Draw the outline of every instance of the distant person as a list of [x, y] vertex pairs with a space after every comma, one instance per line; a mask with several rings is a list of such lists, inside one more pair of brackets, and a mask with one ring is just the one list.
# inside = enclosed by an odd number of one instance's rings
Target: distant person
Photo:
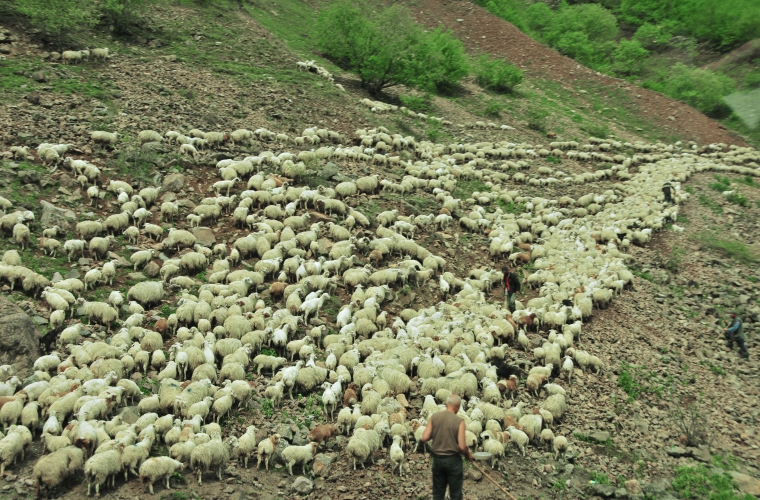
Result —
[[733, 348], [734, 340], [740, 348], [741, 356], [745, 359], [750, 359], [746, 345], [746, 340], [743, 329], [743, 322], [734, 311], [730, 315], [732, 320], [729, 326], [724, 329], [724, 334], [729, 348]]
[[673, 189], [673, 187], [670, 181], [666, 181], [662, 187], [662, 190], [664, 195], [664, 199], [666, 203], [673, 203], [672, 193]]
[[514, 312], [515, 308], [515, 301], [516, 293], [521, 289], [520, 281], [516, 274], [510, 272], [508, 266], [505, 266], [501, 268], [504, 275], [504, 280], [505, 298], [506, 306], [510, 312]]
[[431, 446], [432, 450], [433, 500], [444, 500], [447, 486], [449, 487], [450, 500], [462, 500], [463, 474], [463, 467], [460, 455], [464, 455], [467, 460], [473, 460], [471, 450], [466, 446], [465, 431], [466, 427], [464, 420], [457, 415], [460, 408], [461, 400], [458, 395], [452, 394], [446, 400], [446, 410], [435, 413], [430, 418], [422, 437], [423, 442], [433, 441]]

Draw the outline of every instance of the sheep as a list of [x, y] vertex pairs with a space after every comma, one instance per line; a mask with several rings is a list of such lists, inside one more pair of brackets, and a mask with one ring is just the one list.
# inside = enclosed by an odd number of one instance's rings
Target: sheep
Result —
[[143, 461], [144, 462], [149, 456], [153, 441], [152, 437], [148, 436], [138, 443], [127, 446], [123, 444], [119, 447], [121, 451], [121, 461], [124, 472], [125, 481], [127, 481], [130, 472], [137, 476], [138, 474], [137, 470]]
[[552, 443], [553, 447], [554, 455], [555, 460], [558, 460], [560, 453], [564, 453], [568, 448], [568, 442], [566, 436], [555, 436]]
[[154, 494], [153, 486], [155, 482], [164, 479], [166, 480], [166, 488], [171, 490], [170, 483], [170, 478], [176, 471], [181, 471], [185, 468], [183, 463], [166, 456], [148, 458], [143, 462], [139, 469], [139, 477], [144, 486], [148, 486], [151, 494]]
[[144, 306], [148, 306], [152, 304], [157, 304], [162, 300], [164, 293], [163, 282], [153, 282], [147, 281], [136, 284], [130, 288], [127, 293], [127, 300], [134, 300]]
[[522, 454], [524, 458], [526, 454], [525, 446], [529, 443], [529, 439], [527, 434], [521, 430], [517, 429], [513, 426], [508, 426], [507, 431], [510, 437], [510, 442], [514, 442], [517, 447], [519, 448]]
[[90, 131], [90, 136], [93, 141], [94, 142], [112, 146], [117, 142], [118, 138], [118, 133], [111, 133], [103, 131]]
[[155, 131], [151, 130], [141, 130], [138, 135], [138, 140], [141, 145], [148, 142], [160, 142], [163, 140], [163, 136], [159, 133]]
[[293, 476], [292, 467], [297, 464], [302, 465], [304, 475], [308, 470], [308, 465], [313, 459], [316, 454], [318, 447], [318, 443], [314, 442], [311, 442], [304, 446], [289, 446], [284, 449], [281, 454], [283, 460], [288, 468], [290, 475]]
[[0, 422], [3, 427], [3, 433], [5, 433], [8, 426], [11, 425], [15, 425], [20, 418], [24, 407], [28, 399], [27, 393], [20, 391], [13, 400], [6, 402], [0, 409]]
[[504, 457], [505, 451], [504, 444], [494, 437], [494, 432], [487, 430], [480, 434], [480, 438], [484, 438], [483, 445], [483, 450], [486, 452], [491, 454], [491, 467], [500, 470], [501, 468], [498, 462], [499, 459]]
[[100, 497], [99, 489], [100, 485], [108, 482], [109, 477], [111, 481], [112, 488], [115, 483], [115, 476], [121, 471], [122, 467], [121, 458], [119, 452], [115, 450], [109, 450], [90, 457], [84, 465], [84, 470], [85, 478], [88, 484], [87, 491], [89, 497], [93, 483], [95, 486], [95, 492], [96, 496]]
[[392, 475], [394, 470], [398, 465], [399, 472], [399, 476], [403, 478], [404, 453], [401, 445], [402, 437], [397, 435], [393, 437], [393, 444], [392, 444], [389, 452], [389, 456], [391, 463], [391, 469]]
[[[282, 438], [278, 433], [271, 436], [260, 441], [257, 446], [257, 456], [258, 458], [257, 465], [258, 470], [263, 459], [267, 470], [279, 442]], [[246, 458], [246, 469], [247, 467], [247, 456]]]
[[222, 470], [228, 463], [230, 456], [229, 449], [227, 443], [222, 442], [220, 435], [215, 433], [210, 441], [199, 445], [194, 448], [191, 453], [190, 460], [191, 466], [198, 475], [198, 484], [202, 486], [202, 474], [212, 469], [216, 470], [218, 478], [222, 482]]
[[13, 238], [15, 242], [19, 244], [23, 251], [30, 243], [30, 232], [29, 228], [25, 225], [21, 223], [17, 223], [13, 228]]
[[36, 462], [33, 469], [32, 476], [36, 483], [36, 491], [38, 498], [43, 491], [46, 498], [49, 492], [69, 477], [75, 475], [82, 469], [84, 462], [84, 453], [81, 449], [69, 446], [53, 452], [49, 455], [43, 456]]

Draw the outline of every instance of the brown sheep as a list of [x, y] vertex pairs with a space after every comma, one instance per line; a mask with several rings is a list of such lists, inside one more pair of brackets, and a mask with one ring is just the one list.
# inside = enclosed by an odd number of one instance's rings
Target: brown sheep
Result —
[[383, 253], [378, 250], [372, 250], [369, 255], [369, 259], [371, 262], [372, 260], [375, 265], [381, 264], [384, 258], [384, 257]]
[[309, 440], [316, 443], [320, 444], [324, 441], [325, 442], [330, 438], [334, 436], [339, 434], [338, 429], [332, 425], [327, 424], [323, 424], [317, 426], [309, 432]]
[[285, 289], [288, 285], [282, 282], [273, 282], [269, 288], [269, 292], [271, 297], [273, 301], [278, 300], [283, 296]]
[[532, 246], [530, 243], [521, 242], [517, 244], [517, 247], [524, 252], [528, 252], [530, 251]]
[[358, 403], [358, 399], [357, 394], [358, 386], [352, 382], [348, 387], [344, 393], [343, 400], [344, 407], [349, 407], [354, 404]]
[[162, 338], [167, 339], [164, 335], [168, 328], [168, 322], [166, 318], [160, 318], [154, 325], [153, 330], [161, 334]]

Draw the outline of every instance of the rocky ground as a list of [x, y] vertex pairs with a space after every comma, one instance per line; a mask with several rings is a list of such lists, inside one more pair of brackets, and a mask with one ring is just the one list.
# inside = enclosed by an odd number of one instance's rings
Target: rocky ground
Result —
[[[760, 188], [729, 174], [730, 187], [746, 196], [746, 207], [729, 201], [709, 185], [717, 183], [713, 173], [694, 176], [682, 189], [694, 190], [690, 201], [681, 207], [677, 225], [685, 230], [665, 229], [647, 247], [632, 249], [637, 278], [633, 290], [626, 290], [607, 310], [599, 311], [584, 329], [582, 345], [602, 358], [607, 368], [600, 375], [576, 371], [568, 393], [569, 411], [554, 431], [574, 438], [571, 453], [555, 461], [551, 453], [531, 447], [526, 459], [513, 450], [503, 462], [505, 472], [483, 469], [517, 498], [628, 497], [640, 487], [651, 498], [671, 498], [670, 484], [676, 466], [698, 462], [734, 472], [744, 491], [760, 497], [757, 433], [760, 418], [757, 322], [760, 318], [757, 265]], [[8, 96], [0, 112], [2, 150], [21, 141], [31, 144], [45, 140], [78, 144], [77, 155], [99, 165], [106, 177], [132, 177], [143, 187], [158, 179], [164, 184], [166, 200], [179, 199], [189, 210], [206, 194], [215, 175], [212, 156], [197, 165], [167, 149], [106, 151], [89, 144], [88, 131], [103, 124], [132, 137], [143, 128], [166, 130], [196, 126], [230, 129], [255, 124], [289, 132], [320, 122], [349, 135], [360, 125], [383, 123], [335, 90], [308, 84], [259, 83], [247, 87], [172, 59], [170, 43], [124, 47], [124, 56], [85, 70], [49, 64], [50, 52], [15, 30], [13, 54], [44, 72], [25, 81], [30, 90]], [[290, 478], [280, 463], [267, 473], [230, 464], [222, 485], [209, 475], [200, 487], [188, 473], [173, 479], [174, 493], [157, 490], [159, 498], [270, 498], [306, 496], [319, 499], [425, 498], [430, 494], [429, 456], [408, 452], [404, 478], [391, 476], [386, 452], [376, 454], [376, 465], [354, 472], [344, 452], [347, 437], [333, 439], [314, 463], [314, 482]], [[42, 200], [90, 217], [106, 216], [117, 208], [109, 198], [93, 209], [72, 177], [61, 170], [50, 175], [40, 166], [7, 161], [0, 172], [0, 194], [43, 217], [46, 212]], [[258, 396], [250, 409], [241, 409], [225, 422], [225, 431], [240, 435], [253, 423], [262, 437], [276, 431], [301, 445], [310, 427], [326, 419], [316, 399], [304, 395], [273, 410], [262, 397], [269, 378], [250, 375]], [[452, 269], [460, 274], [491, 264], [486, 235], [455, 230], [429, 233], [419, 242], [448, 258]], [[351, 204], [368, 212], [396, 208], [405, 214], [428, 213], [436, 203], [425, 194], [405, 199], [383, 194], [353, 198]], [[37, 441], [23, 464], [9, 469], [0, 490], [3, 497], [20, 498], [33, 494], [31, 469], [41, 450]], [[751, 360], [747, 363], [726, 347], [720, 332], [730, 310], [738, 310], [746, 325]], [[397, 291], [397, 301], [387, 306], [390, 314], [435, 303], [443, 297], [434, 283]], [[64, 258], [46, 259], [35, 247], [29, 260], [45, 275], [80, 276], [99, 261], [86, 259], [70, 264]], [[692, 408], [706, 419], [711, 446], [692, 448], [685, 441], [678, 411]], [[253, 20], [244, 20], [250, 39], [270, 39], [273, 48], [257, 55], [272, 65], [292, 66], [296, 58], [281, 46]], [[467, 465], [466, 498], [481, 499], [505, 498], [475, 467]], [[2, 310], [22, 315], [22, 309], [43, 325], [50, 311], [40, 303], [4, 288], [21, 311], [6, 303]], [[322, 165], [308, 183], [334, 185], [337, 174], [350, 177], [376, 170], [340, 163], [338, 172]], [[702, 124], [678, 132], [710, 142], [732, 139], [700, 119], [675, 122]], [[222, 222], [199, 234], [209, 242], [231, 242], [243, 233]], [[131, 500], [143, 493], [137, 481], [121, 482], [103, 497]], [[158, 263], [138, 274], [126, 268], [119, 271], [118, 286], [125, 288], [158, 272]], [[168, 10], [159, 14], [157, 22], [197, 21], [188, 10]], [[83, 498], [84, 488], [73, 480], [70, 488], [59, 491], [60, 498]], [[60, 86], [83, 73], [88, 76], [74, 93], [63, 93]], [[110, 258], [123, 259], [136, 250], [121, 239]], [[574, 193], [524, 188], [528, 194], [578, 196]], [[571, 174], [590, 167], [567, 160], [560, 167]], [[410, 417], [417, 416], [422, 400], [411, 395]], [[48, 216], [66, 222], [68, 214], [47, 209]], [[476, 132], [481, 140], [494, 139], [500, 132]], [[715, 244], [721, 239], [741, 243], [728, 249]], [[498, 303], [503, 299], [497, 288], [487, 299]], [[383, 171], [386, 178], [398, 179], [403, 172]], [[337, 101], [343, 104], [334, 111], [322, 111]], [[531, 356], [514, 349], [513, 359]], [[328, 327], [338, 309], [326, 313]], [[0, 250], [16, 247], [3, 241]], [[537, 292], [526, 291], [523, 301]], [[517, 400], [532, 401], [524, 393]], [[89, 300], [103, 299], [95, 292]], [[147, 238], [139, 246], [151, 247]]]

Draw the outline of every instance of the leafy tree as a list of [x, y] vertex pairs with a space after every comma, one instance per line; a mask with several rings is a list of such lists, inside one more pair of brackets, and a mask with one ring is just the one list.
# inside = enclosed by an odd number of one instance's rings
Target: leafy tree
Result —
[[92, 1], [84, 0], [15, 0], [13, 4], [15, 11], [27, 18], [30, 23], [50, 35], [58, 35], [75, 29], [79, 30], [93, 26], [97, 23]]
[[100, 5], [100, 9], [106, 22], [113, 28], [116, 33], [124, 33], [128, 31], [129, 26], [135, 24], [139, 18], [139, 13], [144, 4], [144, 0], [101, 0]]
[[404, 8], [397, 5], [375, 12], [366, 1], [338, 0], [320, 13], [317, 21], [316, 40], [321, 49], [340, 66], [358, 74], [364, 87], [373, 95], [385, 88], [401, 84], [420, 87], [425, 90], [448, 90], [468, 73], [462, 44], [447, 32], [438, 30], [425, 34]]
[[475, 2], [485, 7], [490, 12], [511, 23], [522, 31], [526, 31], [526, 27], [523, 14], [524, 4], [521, 0], [480, 0]]
[[671, 36], [662, 26], [652, 24], [647, 22], [643, 24], [637, 29], [632, 38], [632, 40], [639, 42], [640, 45], [647, 50], [657, 51], [666, 49], [668, 47]]
[[562, 3], [553, 18], [550, 26], [545, 32], [545, 37], [550, 44], [554, 45], [564, 36], [571, 32], [582, 32], [590, 42], [599, 43], [613, 40], [618, 34], [617, 19], [610, 11], [598, 5], [594, 4], [569, 5]]
[[492, 90], [498, 92], [511, 92], [523, 81], [523, 72], [518, 68], [507, 61], [502, 59], [495, 59], [485, 55], [480, 57], [476, 69], [476, 80], [479, 85], [485, 89]]
[[639, 74], [643, 69], [645, 61], [649, 55], [649, 51], [644, 48], [638, 41], [634, 40], [631, 41], [624, 39], [621, 41], [613, 55], [613, 63], [612, 68], [616, 73], [624, 75], [632, 75]]
[[541, 2], [536, 2], [528, 7], [525, 12], [526, 22], [527, 27], [541, 38], [543, 38], [544, 31], [548, 30], [552, 24], [556, 13], [545, 3]]

